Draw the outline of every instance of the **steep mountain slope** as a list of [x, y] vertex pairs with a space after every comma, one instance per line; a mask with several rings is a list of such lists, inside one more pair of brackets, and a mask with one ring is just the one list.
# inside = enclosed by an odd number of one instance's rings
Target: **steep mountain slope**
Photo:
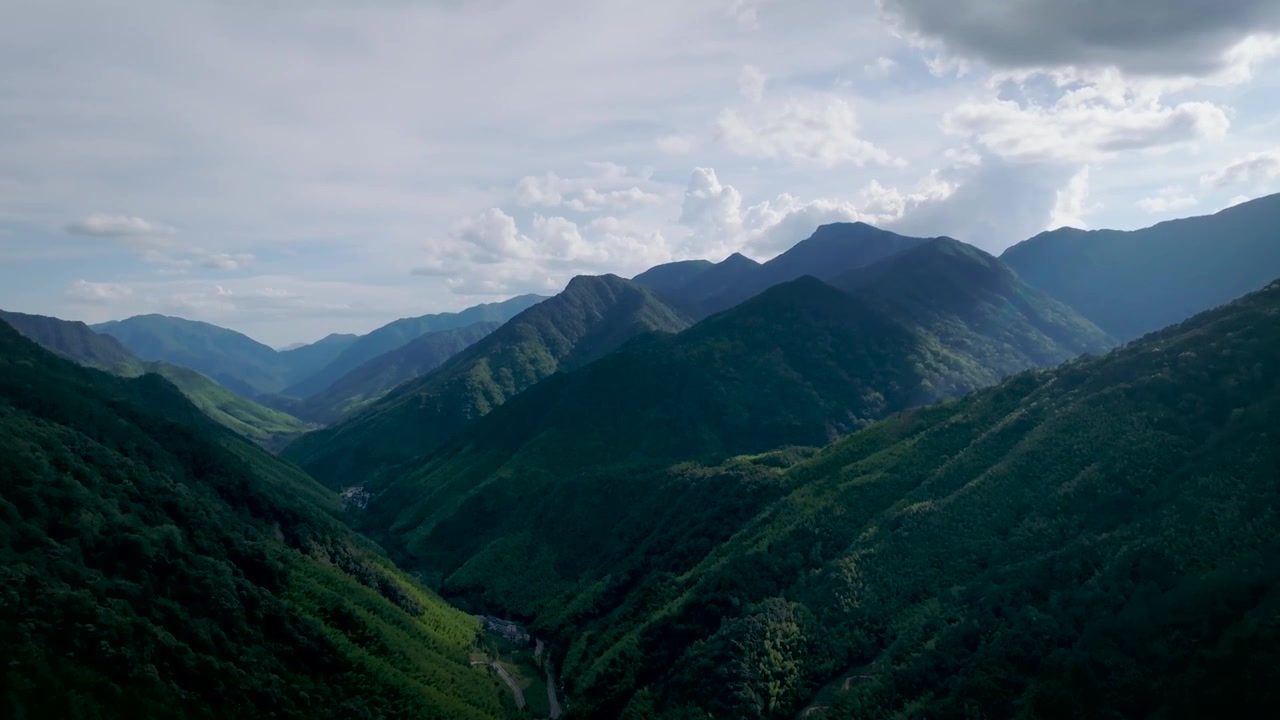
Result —
[[213, 420], [239, 434], [272, 450], [279, 450], [294, 438], [314, 427], [287, 413], [266, 407], [231, 391], [196, 371], [169, 363], [145, 363], [145, 371], [160, 374], [172, 383], [198, 408]]
[[360, 335], [335, 333], [327, 336], [316, 342], [278, 351], [283, 361], [289, 369], [290, 378], [305, 378], [311, 376], [336, 359], [343, 352], [360, 339]]
[[908, 323], [925, 327], [946, 346], [960, 348], [994, 374], [993, 381], [1027, 368], [1051, 366], [1082, 354], [1104, 352], [1115, 344], [1105, 333], [1061, 303], [1025, 283], [1001, 261], [979, 249], [949, 238], [939, 238], [864, 268], [855, 269], [836, 278], [833, 283]]
[[[359, 521], [409, 562], [449, 579], [449, 589], [478, 588], [497, 581], [524, 600], [502, 605], [502, 611], [531, 616], [562, 587], [579, 579], [534, 562], [524, 566], [535, 574], [501, 564], [501, 581], [480, 570], [509, 555], [524, 557], [524, 551], [512, 551], [541, 509], [554, 507], [561, 526], [577, 529], [538, 549], [553, 558], [576, 553], [587, 527], [604, 528], [643, 499], [621, 479], [660, 471], [678, 461], [718, 462], [730, 457], [798, 445], [819, 446], [900, 410], [995, 384], [1009, 373], [1109, 347], [1102, 332], [1026, 286], [991, 256], [953, 241], [938, 241], [875, 273], [886, 294], [864, 284], [856, 298], [810, 277], [785, 283], [675, 336], [638, 338], [615, 353], [575, 371], [547, 379], [460, 433], [454, 442], [413, 469], [383, 475], [364, 484], [374, 497]], [[926, 289], [904, 298], [896, 288], [909, 280]], [[607, 547], [616, 541], [606, 537], [591, 537], [592, 546]], [[994, 317], [1003, 321], [989, 328], [982, 321]]]
[[396, 386], [430, 372], [454, 356], [500, 327], [500, 322], [475, 323], [460, 329], [428, 333], [395, 350], [377, 356], [344, 375], [323, 391], [304, 401], [305, 418], [315, 422], [329, 424], [379, 399]]
[[1041, 234], [1010, 248], [1000, 257], [1026, 281], [1065, 303], [1115, 337], [1127, 341], [1233, 299], [1280, 275], [1280, 195], [1272, 195], [1229, 208], [1213, 215], [1168, 221], [1142, 230], [1127, 232], [1109, 230], [1087, 231], [1067, 228]]
[[0, 319], [7, 322], [22, 334], [47, 349], [82, 365], [99, 369], [123, 377], [135, 377], [151, 372], [162, 375], [180, 389], [193, 404], [215, 421], [248, 438], [269, 447], [277, 448], [309, 428], [306, 424], [291, 415], [267, 408], [232, 392], [195, 371], [165, 362], [144, 362], [131, 353], [113, 337], [95, 332], [85, 324], [45, 316], [27, 315], [0, 311]]
[[484, 414], [556, 371], [580, 366], [609, 353], [634, 336], [648, 332], [673, 332], [685, 328], [686, 322], [645, 289], [629, 281], [610, 275], [598, 277], [577, 276], [561, 294], [530, 308], [427, 375], [400, 386], [356, 416], [333, 427], [305, 435], [285, 449], [285, 455], [313, 473], [321, 482], [335, 488], [359, 484], [377, 470], [434, 450], [469, 421]]
[[[628, 478], [618, 491], [642, 497], [632, 513], [601, 519], [610, 534], [550, 522], [550, 508], [526, 508], [530, 530], [501, 557], [462, 569], [455, 580], [485, 602], [521, 597], [502, 583], [478, 584], [496, 570], [535, 561], [544, 567], [573, 567], [600, 554], [599, 537], [631, 538], [646, 551], [641, 559], [616, 550], [598, 570], [557, 586], [560, 595], [533, 610], [571, 644], [562, 672], [583, 717], [690, 718], [696, 706], [718, 717], [858, 717], [940, 718], [1208, 717], [1227, 701], [1241, 715], [1266, 714], [1277, 698], [1280, 637], [1280, 445], [1273, 441], [1280, 411], [1280, 283], [1107, 355], [1012, 378], [996, 388], [881, 422], [785, 469], [679, 468], [635, 491], [646, 478]], [[556, 557], [550, 550], [561, 534], [575, 534], [582, 552]], [[715, 522], [744, 516], [753, 518], [725, 532]], [[657, 504], [643, 499], [656, 491], [681, 494]]]
[[144, 360], [168, 362], [198, 371], [237, 393], [250, 398], [283, 389], [288, 381], [288, 369], [280, 354], [273, 349], [237, 332], [206, 323], [159, 315], [142, 315], [119, 321], [113, 321], [92, 326], [95, 331], [112, 336]]
[[20, 333], [43, 347], [83, 365], [127, 377], [133, 377], [145, 373], [144, 363], [114, 338], [95, 332], [85, 323], [37, 315], [0, 311], [0, 318]]
[[328, 514], [338, 500], [308, 477], [206, 419], [172, 385], [154, 374], [123, 380], [61, 360], [0, 323], [0, 476], [6, 479], [0, 502], [0, 646], [6, 659], [5, 717], [280, 717], [498, 718], [503, 712], [491, 681], [467, 662], [479, 624], [415, 585], [372, 546]]
[[536, 295], [522, 295], [502, 302], [479, 305], [456, 313], [444, 313], [400, 319], [362, 336], [329, 363], [315, 372], [302, 377], [283, 391], [283, 395], [305, 399], [323, 391], [343, 376], [374, 358], [402, 347], [413, 340], [429, 333], [460, 329], [478, 323], [503, 323], [547, 298]]
[[706, 260], [690, 260], [668, 263], [654, 267], [634, 277], [632, 281], [661, 295], [677, 290], [681, 287], [687, 285], [696, 278], [717, 265]]
[[775, 285], [808, 275], [828, 282], [845, 273], [874, 263], [925, 243], [926, 239], [902, 236], [860, 223], [837, 223], [821, 226], [809, 237], [763, 265], [737, 254], [714, 266], [692, 275], [683, 284], [665, 283], [664, 287], [654, 289], [665, 300], [694, 319], [701, 319], [734, 306]]

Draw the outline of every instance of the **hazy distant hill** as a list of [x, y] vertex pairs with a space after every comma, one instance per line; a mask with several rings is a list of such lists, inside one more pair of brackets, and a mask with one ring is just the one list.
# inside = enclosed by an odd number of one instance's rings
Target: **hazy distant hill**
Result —
[[430, 333], [464, 328], [479, 323], [502, 323], [547, 298], [536, 295], [522, 295], [502, 302], [479, 305], [456, 313], [441, 313], [397, 320], [360, 337], [329, 363], [284, 389], [283, 395], [304, 399], [323, 391], [343, 376], [379, 356], [402, 347], [417, 338]]
[[1227, 302], [1261, 286], [1280, 275], [1280, 194], [1247, 202], [1209, 216], [1173, 220], [1132, 232], [1109, 230], [1086, 231], [1068, 228], [1044, 233], [1012, 247], [1000, 257], [1026, 281], [1066, 303], [1115, 337], [1127, 341]]
[[158, 373], [171, 381], [200, 409], [217, 422], [252, 440], [277, 449], [286, 441], [308, 429], [306, 424], [294, 417], [265, 407], [234, 393], [198, 372], [166, 362], [145, 362], [136, 357], [111, 336], [95, 332], [83, 323], [48, 317], [0, 311], [0, 320], [7, 322], [24, 335], [49, 350], [83, 365], [96, 368], [123, 377], [136, 377], [149, 372]]
[[300, 408], [308, 420], [325, 424], [331, 423], [376, 401], [397, 386], [432, 371], [452, 357], [497, 329], [502, 324], [495, 322], [481, 322], [458, 329], [427, 333], [399, 348], [375, 357], [342, 376], [323, 391], [303, 401]]

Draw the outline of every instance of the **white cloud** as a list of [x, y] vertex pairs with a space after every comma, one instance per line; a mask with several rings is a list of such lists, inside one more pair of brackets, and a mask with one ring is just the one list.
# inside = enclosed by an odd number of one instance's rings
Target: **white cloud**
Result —
[[1258, 187], [1280, 178], [1280, 149], [1254, 153], [1235, 161], [1217, 171], [1202, 176], [1200, 181], [1202, 186], [1206, 188], [1219, 189], [1242, 186]]
[[133, 293], [131, 288], [123, 284], [113, 283], [91, 282], [81, 279], [72, 284], [65, 293], [67, 298], [74, 302], [100, 304], [123, 300], [131, 297]]
[[685, 155], [690, 153], [697, 147], [698, 141], [693, 135], [668, 135], [658, 138], [655, 142], [657, 149], [661, 152], [668, 155]]
[[601, 192], [591, 188], [584, 189], [579, 195], [564, 203], [567, 207], [579, 212], [589, 212], [603, 209], [622, 210], [641, 206], [654, 205], [661, 202], [661, 197], [657, 194], [644, 191], [637, 187], [633, 187], [623, 190]]
[[1231, 198], [1224, 207], [1224, 209], [1233, 207], [1250, 201], [1251, 197], [1244, 195], [1238, 195]]
[[1177, 186], [1169, 186], [1160, 189], [1153, 194], [1142, 198], [1137, 202], [1138, 207], [1148, 214], [1163, 214], [1194, 207], [1199, 203], [1199, 199], [1193, 194], [1189, 193]]
[[174, 229], [169, 226], [153, 222], [134, 216], [99, 214], [93, 214], [67, 225], [66, 230], [73, 234], [113, 238], [133, 238], [164, 237], [174, 234]]
[[879, 78], [883, 78], [887, 77], [896, 69], [897, 65], [896, 61], [889, 57], [885, 56], [881, 56], [864, 66], [864, 73], [870, 77]]
[[752, 103], [758, 104], [763, 101], [768, 78], [761, 69], [753, 65], [745, 65], [740, 72], [738, 82], [739, 92], [742, 97]]
[[549, 172], [542, 176], [525, 176], [517, 183], [516, 192], [516, 199], [518, 204], [525, 207], [538, 206], [554, 207], [559, 205], [564, 198], [559, 190], [565, 182], [554, 173]]
[[1085, 217], [1097, 207], [1089, 205], [1090, 183], [1090, 168], [1085, 166], [1072, 176], [1065, 187], [1057, 192], [1054, 205], [1050, 213], [1049, 220], [1045, 229], [1051, 230], [1063, 227], [1088, 228]]
[[1207, 102], [1190, 101], [1171, 106], [1161, 104], [1158, 98], [1104, 95], [1097, 86], [1087, 86], [1063, 94], [1055, 103], [1045, 105], [1004, 100], [968, 102], [947, 113], [943, 121], [943, 128], [951, 134], [968, 138], [986, 151], [1005, 158], [1035, 161], [1096, 162], [1123, 152], [1167, 147], [1225, 136], [1231, 122], [1223, 108]]
[[235, 254], [223, 253], [206, 253], [200, 261], [202, 267], [226, 271], [234, 271], [242, 268], [254, 262], [255, 256], [249, 253], [239, 253]]
[[891, 154], [871, 142], [859, 137], [859, 125], [854, 109], [847, 100], [833, 96], [819, 96], [807, 100], [791, 99], [779, 106], [744, 113], [731, 108], [723, 111], [717, 121], [717, 132], [720, 140], [729, 151], [742, 156], [766, 159], [802, 161], [828, 167], [845, 164], [861, 167], [869, 164], [884, 165], [901, 164]]

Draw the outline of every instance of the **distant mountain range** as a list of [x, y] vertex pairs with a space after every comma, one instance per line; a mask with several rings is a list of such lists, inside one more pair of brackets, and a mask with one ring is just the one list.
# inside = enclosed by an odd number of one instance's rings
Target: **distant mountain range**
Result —
[[231, 391], [196, 371], [166, 362], [146, 362], [135, 356], [113, 337], [96, 332], [83, 323], [48, 317], [0, 311], [0, 320], [7, 323], [23, 335], [49, 350], [77, 363], [126, 378], [137, 377], [147, 373], [157, 373], [176, 385], [190, 401], [215, 421], [244, 436], [269, 448], [278, 449], [291, 439], [307, 430], [308, 425], [295, 417], [263, 406]]
[[1174, 220], [1132, 232], [1108, 230], [1087, 231], [1068, 228], [1044, 233], [1005, 250], [1001, 258], [1028, 282], [1067, 304], [1118, 339], [1131, 340], [1227, 302], [1260, 287], [1280, 274], [1280, 195], [1273, 195], [1240, 204], [1213, 215]]
[[301, 399], [307, 399], [329, 388], [345, 375], [377, 357], [400, 348], [422, 336], [443, 331], [458, 330], [480, 323], [503, 323], [547, 298], [536, 295], [521, 295], [502, 302], [478, 305], [456, 313], [441, 313], [397, 320], [356, 339], [323, 366], [309, 373], [282, 390], [281, 394]]
[[394, 465], [431, 450], [449, 439], [459, 428], [559, 370], [581, 366], [612, 352], [632, 337], [647, 332], [676, 332], [689, 324], [644, 288], [615, 276], [583, 277], [573, 279], [562, 293], [525, 311], [421, 378], [403, 384], [349, 420], [303, 437], [286, 449], [285, 455], [334, 488], [355, 484], [379, 468]]

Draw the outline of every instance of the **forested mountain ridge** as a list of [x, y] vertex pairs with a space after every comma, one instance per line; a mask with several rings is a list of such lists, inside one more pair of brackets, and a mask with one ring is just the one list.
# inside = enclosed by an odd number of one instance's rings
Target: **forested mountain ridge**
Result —
[[401, 347], [373, 358], [342, 376], [328, 387], [304, 401], [300, 406], [307, 420], [324, 424], [330, 424], [376, 401], [397, 386], [432, 371], [452, 357], [497, 329], [502, 324], [495, 322], [480, 322], [457, 329], [426, 333]]
[[1212, 215], [1172, 220], [1136, 231], [1062, 229], [1044, 233], [1007, 249], [1000, 257], [1027, 282], [1063, 302], [1120, 340], [1131, 340], [1238, 297], [1261, 286], [1280, 274], [1280, 193], [1239, 204]]
[[[412, 567], [439, 574], [448, 590], [511, 593], [502, 610], [531, 616], [585, 568], [608, 574], [605, 557], [577, 549], [584, 543], [629, 555], [635, 550], [608, 533], [637, 506], [664, 516], [650, 504], [678, 503], [684, 486], [667, 487], [672, 462], [716, 462], [791, 446], [821, 446], [896, 412], [995, 384], [1011, 372], [1067, 360], [1085, 351], [1104, 351], [1110, 344], [1100, 330], [1020, 282], [994, 258], [951, 240], [917, 248], [910, 275], [894, 265], [875, 272], [887, 286], [864, 285], [853, 296], [809, 277], [782, 284], [674, 336], [641, 337], [588, 366], [549, 378], [467, 428], [450, 444], [419, 463], [379, 476], [364, 485], [375, 496], [357, 520]], [[566, 531], [545, 542], [526, 538], [551, 518]], [[925, 290], [902, 297], [896, 289], [909, 280]], [[947, 284], [955, 278], [971, 282], [969, 293]], [[549, 568], [538, 559], [570, 557]], [[1004, 319], [995, 327], [983, 326], [992, 316]], [[1024, 336], [1007, 328], [1038, 328]]]
[[25, 336], [47, 349], [80, 364], [123, 377], [135, 377], [151, 372], [161, 375], [177, 386], [187, 398], [213, 420], [256, 442], [276, 449], [309, 428], [304, 422], [288, 414], [268, 408], [234, 393], [196, 371], [165, 362], [144, 362], [129, 351], [114, 338], [94, 331], [83, 323], [62, 320], [57, 318], [0, 311], [0, 320], [7, 322]]
[[347, 374], [378, 357], [403, 347], [414, 340], [427, 334], [451, 330], [457, 330], [479, 323], [503, 323], [547, 298], [530, 294], [515, 297], [501, 302], [478, 305], [455, 313], [438, 313], [396, 320], [360, 337], [325, 366], [303, 376], [283, 390], [282, 394], [304, 400], [322, 392]]
[[336, 520], [338, 500], [307, 476], [208, 420], [168, 382], [155, 374], [123, 380], [61, 360], [0, 322], [0, 514], [0, 643], [6, 663], [5, 717], [400, 718], [499, 718], [503, 713], [496, 690], [484, 673], [468, 666], [467, 654], [479, 625], [411, 582], [369, 543]]
[[[677, 466], [658, 473], [615, 473], [612, 485], [576, 482], [556, 500], [577, 496], [600, 505], [595, 524], [568, 527], [555, 504], [529, 508], [522, 534], [493, 543], [443, 581], [446, 588], [480, 607], [512, 609], [534, 619], [540, 631], [570, 641], [562, 672], [577, 717], [670, 718], [888, 717], [923, 718], [1209, 717], [1228, 701], [1241, 715], [1266, 714], [1275, 701], [1280, 657], [1280, 443], [1280, 287], [1279, 283], [1101, 357], [1080, 359], [1053, 370], [1027, 372], [960, 400], [909, 411], [836, 442], [814, 456], [792, 453], [734, 460], [719, 467]], [[558, 581], [534, 587], [509, 577], [527, 565]]]
[[733, 307], [769, 288], [807, 275], [829, 282], [843, 274], [875, 263], [925, 243], [927, 239], [906, 237], [858, 222], [854, 223], [836, 223], [820, 226], [812, 235], [766, 263], [762, 264], [736, 253], [720, 263], [708, 266], [696, 262], [671, 264], [657, 267], [636, 277], [637, 282], [653, 289], [661, 298], [693, 319], [698, 320]]
[[687, 321], [644, 288], [614, 275], [575, 277], [561, 294], [531, 307], [428, 374], [401, 385], [363, 411], [332, 427], [305, 435], [285, 449], [285, 455], [332, 488], [357, 485], [377, 471], [432, 451], [448, 440], [468, 422], [483, 415], [557, 371], [578, 367], [613, 351], [631, 338], [647, 332], [675, 332], [688, 326]]

